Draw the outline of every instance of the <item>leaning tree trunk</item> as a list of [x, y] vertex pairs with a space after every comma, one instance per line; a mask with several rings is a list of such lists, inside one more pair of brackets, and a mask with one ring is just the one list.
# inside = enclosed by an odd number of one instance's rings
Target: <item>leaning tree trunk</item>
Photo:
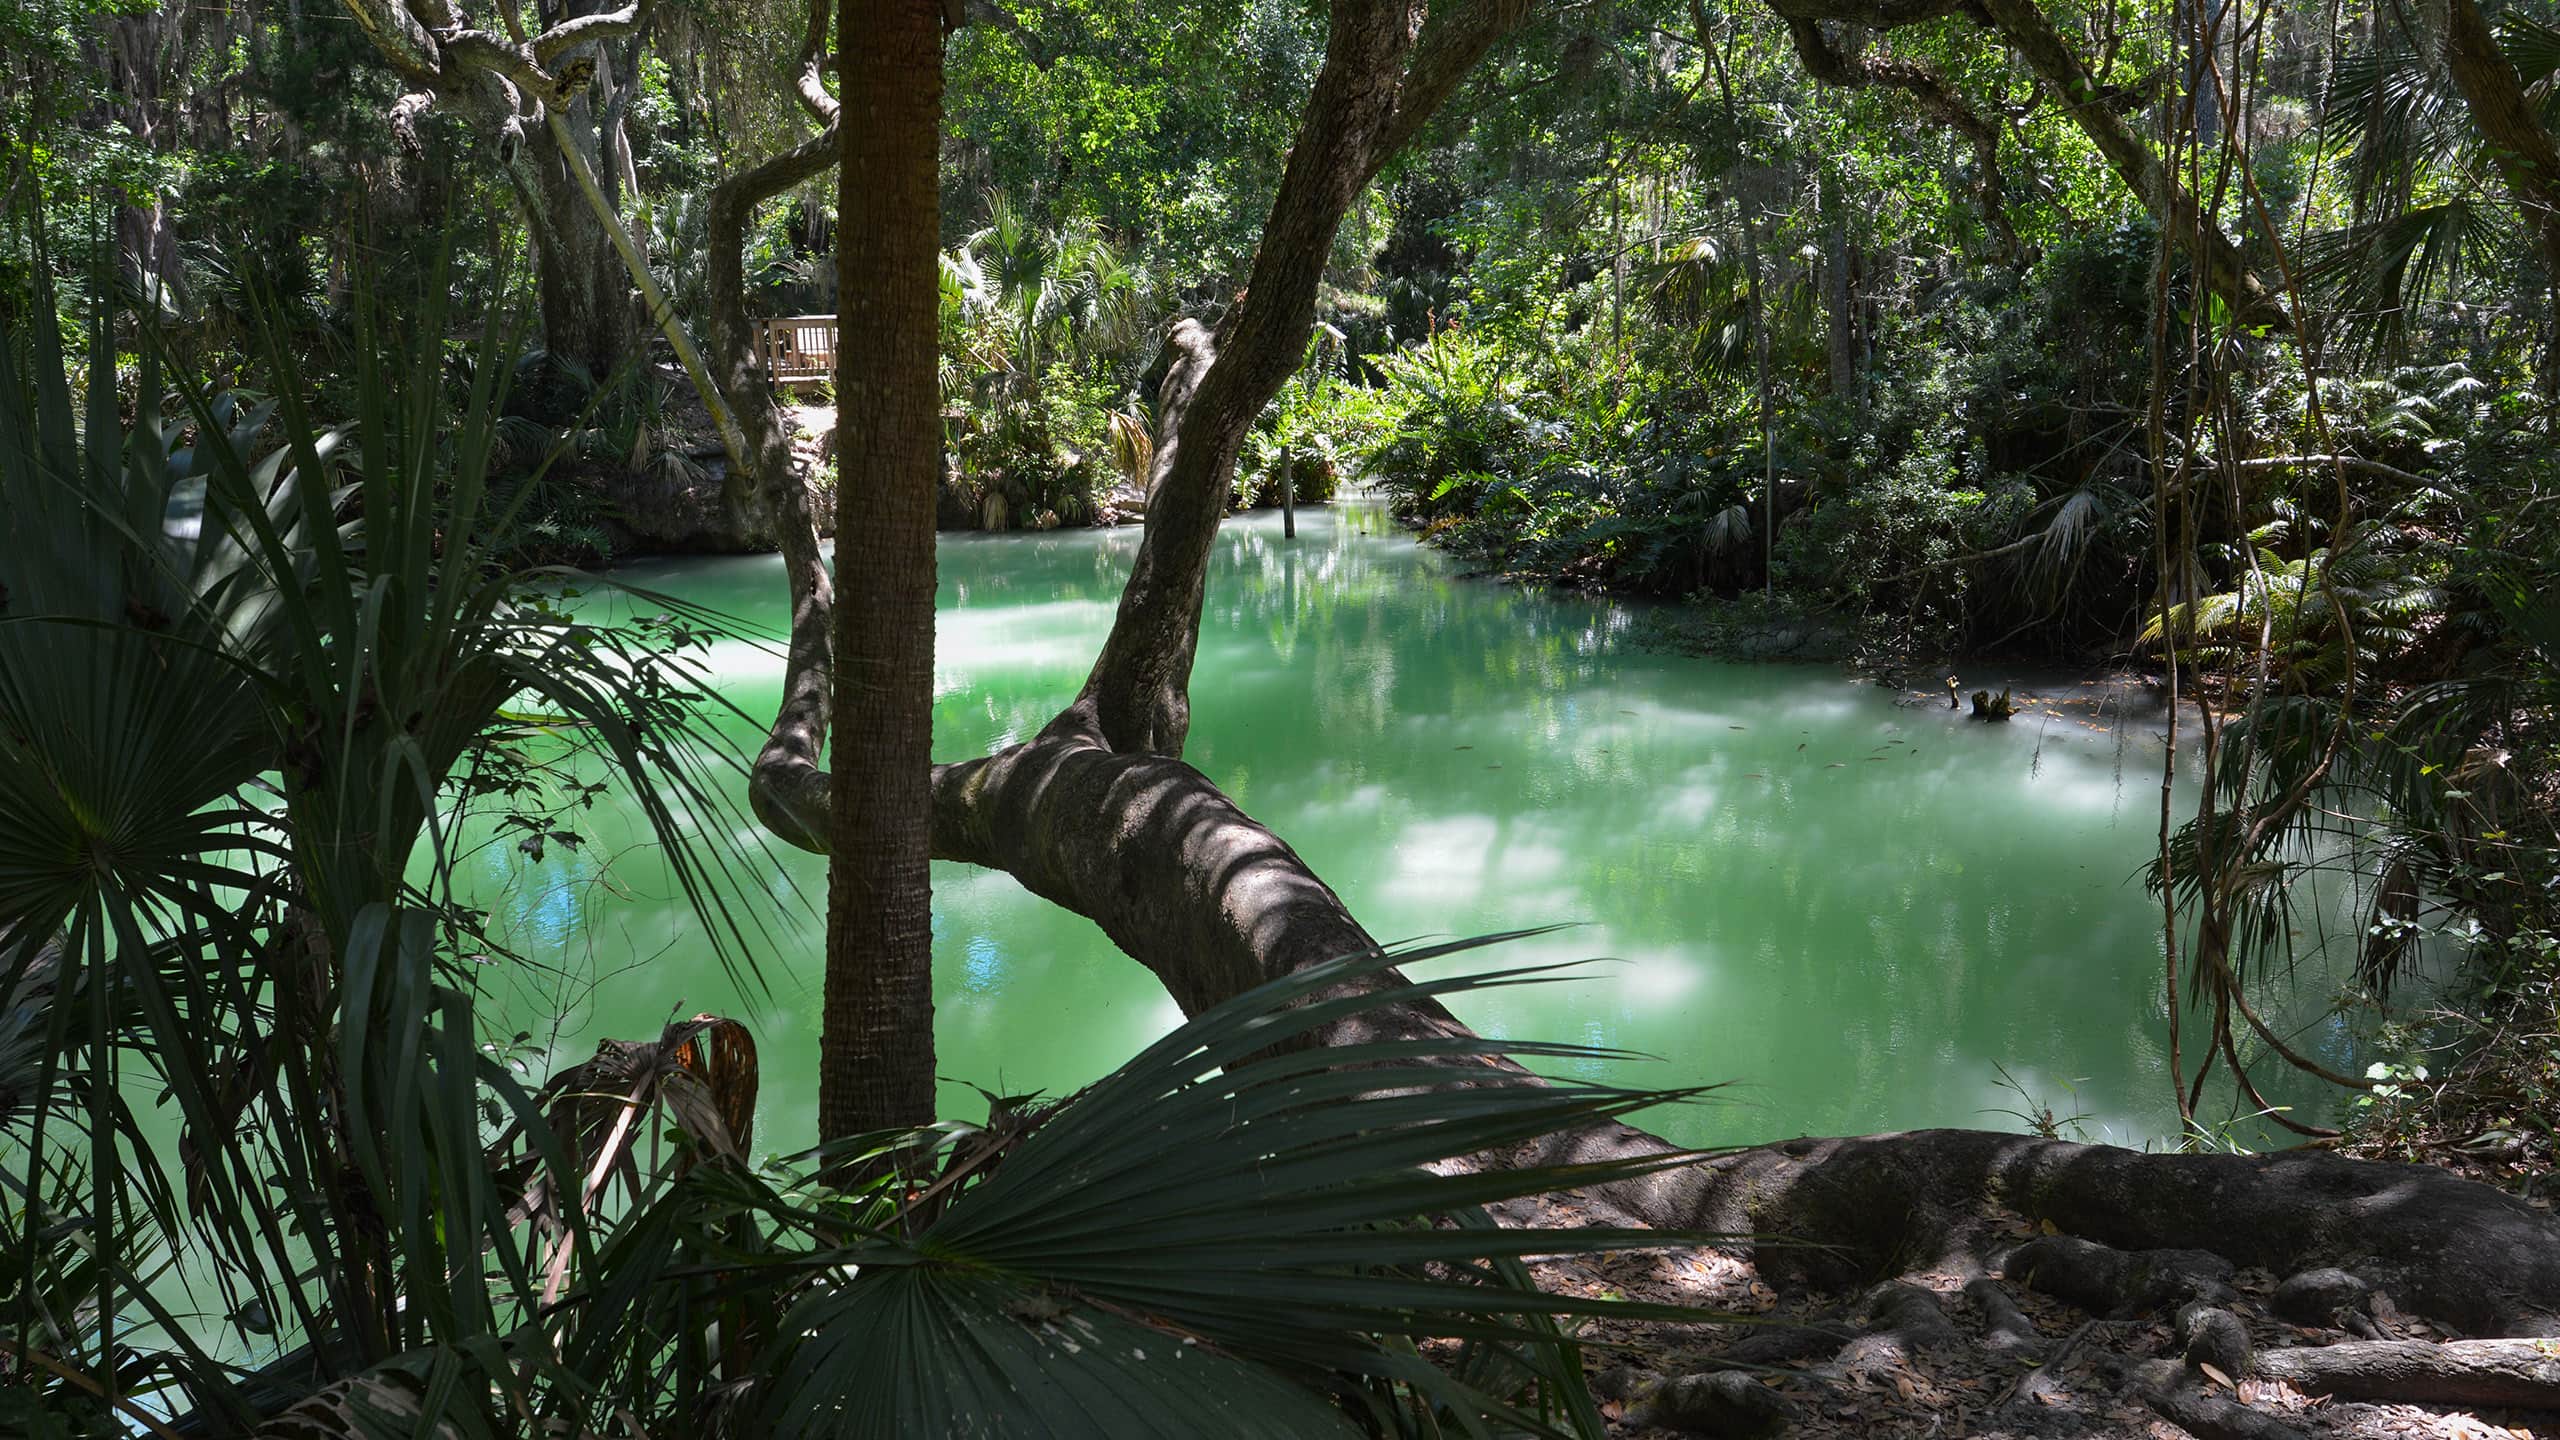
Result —
[[[1458, 6], [1408, 46], [1369, 26], [1376, 7], [1337, 0], [1328, 55], [1275, 209], [1271, 234], [1308, 251], [1256, 261], [1255, 287], [1215, 341], [1197, 326], [1178, 327], [1173, 383], [1165, 459], [1133, 582], [1093, 676], [1076, 702], [1033, 741], [930, 772], [933, 855], [1003, 870], [1034, 892], [1093, 920], [1193, 1014], [1254, 985], [1377, 944], [1337, 896], [1283, 840], [1245, 814], [1177, 753], [1188, 716], [1182, 702], [1215, 525], [1248, 400], [1284, 345], [1311, 323], [1311, 268], [1332, 238], [1326, 197], [1347, 196], [1418, 126], [1482, 49], [1519, 19], [1517, 6]], [[2307, 1261], [2353, 1264], [2408, 1308], [2472, 1331], [2560, 1332], [2560, 1221], [2486, 1188], [2434, 1170], [2299, 1153], [2260, 1157], [2155, 1155], [1985, 1132], [1931, 1131], [1843, 1140], [1801, 1140], [1716, 1156], [1596, 1196], [1630, 1218], [1661, 1227], [1815, 1241], [1762, 1256], [1840, 1280], [1887, 1277], [1920, 1258], [1962, 1253], [1988, 1204], [2120, 1246], [2205, 1248], [2281, 1271]], [[831, 596], [801, 487], [791, 481], [775, 494], [793, 597], [792, 650], [783, 706], [754, 774], [756, 812], [784, 840], [822, 850], [845, 811], [904, 799], [828, 782], [817, 761], [829, 733], [827, 623]], [[1663, 1139], [1609, 1123], [1486, 1164], [1539, 1163], [1674, 1151]], [[1456, 1034], [1465, 1028], [1434, 1001], [1388, 1006], [1318, 1036], [1325, 1043]], [[1395, 96], [1366, 153], [1323, 143], [1374, 103], [1380, 85]], [[847, 586], [869, 583], [848, 549]], [[1297, 316], [1254, 309], [1285, 296]], [[873, 723], [845, 709], [843, 731]], [[863, 663], [846, 654], [837, 679]]]
[[[384, 116], [396, 140], [414, 156], [424, 155], [419, 120], [436, 109], [457, 113], [495, 147], [499, 162], [516, 191], [535, 239], [538, 297], [546, 350], [600, 382], [642, 355], [642, 317], [629, 297], [635, 287], [603, 218], [590, 207], [579, 173], [618, 175], [617, 146], [600, 142], [590, 92], [598, 65], [596, 48], [638, 34], [644, 0], [607, 12], [582, 3], [550, 16], [547, 28], [527, 34], [516, 6], [499, 7], [504, 32], [470, 25], [449, 1], [415, 7], [397, 0], [346, 0], [346, 13], [399, 78], [405, 91]], [[601, 128], [608, 141], [620, 128], [620, 110], [609, 108]], [[578, 146], [576, 166], [562, 146]]]
[[770, 477], [788, 476], [794, 463], [789, 419], [756, 351], [754, 323], [747, 312], [743, 271], [744, 231], [756, 204], [820, 174], [836, 163], [840, 137], [832, 120], [822, 133], [752, 169], [723, 179], [711, 192], [706, 226], [708, 251], [706, 338], [712, 378], [736, 419], [744, 444], [743, 465], [732, 465], [725, 474], [720, 502], [725, 530], [742, 540], [778, 544], [783, 536]]
[[1526, 0], [1484, 0], [1435, 8], [1417, 33], [1408, 5], [1366, 2], [1333, 6], [1327, 50], [1260, 243], [1245, 296], [1215, 334], [1214, 353], [1161, 456], [1143, 542], [1113, 627], [1081, 696], [1051, 727], [1058, 734], [1090, 730], [1121, 751], [1179, 755], [1188, 729], [1187, 685], [1196, 645], [1209, 550], [1227, 503], [1245, 432], [1300, 365], [1314, 322], [1313, 303], [1339, 223], [1366, 184], [1429, 117], [1483, 52], [1527, 17]]
[[641, 316], [631, 298], [633, 283], [600, 218], [589, 205], [560, 146], [547, 127], [525, 129], [526, 159], [539, 188], [540, 223], [535, 224], [537, 297], [546, 351], [556, 360], [583, 370], [587, 378], [601, 385], [643, 355]]
[[840, 95], [859, 123], [843, 126], [839, 175], [838, 574], [845, 602], [835, 612], [833, 707], [840, 720], [831, 757], [829, 917], [819, 1100], [821, 1139], [932, 1122], [935, 1092], [928, 871], [935, 568], [934, 500], [941, 441], [937, 380], [941, 11], [937, 0], [887, 0], [867, 8], [847, 0], [839, 13]]
[[793, 463], [790, 426], [757, 351], [745, 293], [743, 262], [746, 227], [757, 205], [819, 175], [836, 164], [841, 143], [837, 128], [838, 103], [821, 82], [833, 16], [830, 0], [813, 0], [794, 91], [801, 104], [822, 127], [819, 134], [748, 169], [726, 176], [712, 190], [707, 208], [707, 334], [711, 375], [737, 422], [744, 442], [741, 458], [726, 473], [720, 504], [732, 535], [778, 544], [792, 565], [794, 502], [787, 496]]
[[1826, 349], [1831, 393], [1836, 397], [1855, 398], [1859, 389], [1859, 361], [1854, 312], [1853, 267], [1843, 181], [1837, 174], [1820, 178], [1823, 231], [1823, 267], [1822, 284], [1826, 324]]

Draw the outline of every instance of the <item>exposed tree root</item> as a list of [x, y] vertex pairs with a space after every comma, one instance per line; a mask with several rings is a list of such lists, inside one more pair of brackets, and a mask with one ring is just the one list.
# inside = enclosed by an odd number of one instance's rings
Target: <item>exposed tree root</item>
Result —
[[[2103, 1326], [2104, 1322], [2092, 1320], [2075, 1329], [2049, 1357], [2022, 1376], [1995, 1406], [1995, 1411], [2006, 1411], [2023, 1404], [2049, 1405], [2066, 1392], [2060, 1381], [2065, 1366], [2079, 1351], [2084, 1342]], [[1996, 1281], [1982, 1279], [1975, 1283], [1985, 1284], [2005, 1298]]]
[[1976, 1276], [1966, 1284], [1963, 1293], [1983, 1317], [1985, 1348], [1997, 1353], [2033, 1356], [2043, 1351], [2043, 1338], [2032, 1322], [1998, 1282], [1987, 1276]]
[[[2308, 1345], [2323, 1335], [2285, 1321], [2273, 1308], [2280, 1281], [2266, 1269], [2230, 1270], [2226, 1305], [2137, 1306], [2121, 1318], [2094, 1318], [1998, 1263], [1968, 1275], [1961, 1260], [1919, 1267], [1848, 1301], [1835, 1289], [1772, 1291], [1764, 1266], [1711, 1251], [1547, 1261], [1540, 1281], [1571, 1293], [1622, 1293], [1641, 1300], [1684, 1302], [1737, 1314], [1743, 1323], [1702, 1326], [1603, 1321], [1592, 1336], [1607, 1367], [1594, 1382], [1620, 1437], [1771, 1432], [1775, 1424], [1806, 1440], [1882, 1440], [1902, 1436], [2050, 1437], [2194, 1435], [2219, 1440], [2376, 1440], [2386, 1436], [2536, 1434], [2534, 1406], [2560, 1404], [2529, 1386], [2542, 1341]], [[2370, 1375], [2385, 1354], [2395, 1378], [2386, 1405], [2315, 1398], [2300, 1381], [2318, 1368]], [[1990, 1207], [1974, 1254], [2040, 1263], [2025, 1219]], [[2521, 1387], [2461, 1392], [2412, 1389], [2408, 1374], [2438, 1375], [2490, 1371]], [[1533, 1203], [1514, 1221], [1550, 1224], [1605, 1218], [1576, 1199]], [[2126, 1253], [2092, 1268], [2136, 1277], [2157, 1260]], [[2412, 1336], [2431, 1329], [2384, 1304], [2384, 1323]], [[2251, 1365], [2255, 1340], [2273, 1345], [2274, 1366]], [[2087, 1298], [2113, 1310], [2124, 1292], [2096, 1289]]]
[[2358, 1399], [2402, 1400], [2436, 1404], [2530, 1408], [2560, 1411], [2560, 1343], [2547, 1339], [2483, 1339], [2432, 1343], [2420, 1341], [2367, 1341], [2265, 1351], [2257, 1357], [2257, 1373], [2310, 1393]]
[[2005, 1269], [2011, 1277], [2102, 1316], [2116, 1318], [2191, 1300], [2216, 1301], [2229, 1295], [2228, 1281], [2235, 1267], [2229, 1261], [2205, 1252], [2186, 1250], [2123, 1251], [2074, 1237], [2058, 1235], [2033, 1240], [2008, 1256]]
[[[1983, 1265], [1983, 1216], [2001, 1205], [2057, 1231], [2131, 1250], [2198, 1250], [2282, 1275], [2317, 1266], [2342, 1266], [2387, 1291], [2402, 1308], [2470, 1334], [2560, 1336], [2560, 1219], [2488, 1187], [2425, 1167], [2364, 1162], [2309, 1151], [2257, 1156], [2157, 1154], [1978, 1131], [1934, 1130], [1841, 1139], [1797, 1140], [1719, 1156], [1607, 1191], [1598, 1198], [1619, 1212], [1658, 1226], [1814, 1242], [1761, 1249], [1760, 1262], [1780, 1275], [1835, 1287], [1875, 1282], [1921, 1264]], [[1557, 1140], [1532, 1157], [1541, 1160], [1590, 1159], [1665, 1142], [1624, 1127]]]
[[2137, 1383], [2136, 1391], [2143, 1402], [2160, 1416], [2200, 1440], [2301, 1440], [2308, 1433], [2302, 1428], [2186, 1383], [2185, 1374], [2173, 1365], [2152, 1384]]
[[[1034, 892], [1093, 920], [1192, 1013], [1274, 977], [1376, 945], [1330, 887], [1285, 843], [1179, 758], [1188, 723], [1187, 689], [1212, 543], [1244, 429], [1300, 361], [1323, 257], [1350, 198], [1453, 87], [1468, 62], [1526, 12], [1513, 0], [1436, 7], [1418, 34], [1402, 8], [1337, 2], [1327, 56], [1245, 300], [1211, 333], [1194, 326], [1175, 339], [1188, 397], [1167, 406], [1178, 432], [1158, 437], [1158, 479], [1130, 586], [1083, 694], [1031, 743], [933, 770], [933, 854], [1006, 871]], [[1770, 1237], [1751, 1252], [1774, 1281], [1854, 1292], [1933, 1266], [1964, 1280], [1992, 1273], [2018, 1248], [2038, 1275], [2078, 1266], [2073, 1295], [2106, 1313], [2144, 1314], [2220, 1298], [2228, 1263], [2278, 1275], [2336, 1266], [2385, 1291], [2403, 1309], [2472, 1335], [2560, 1335], [2560, 1221], [2491, 1189], [2427, 1168], [2352, 1161], [2328, 1154], [2160, 1155], [1996, 1133], [1938, 1130], [1831, 1140], [1797, 1140], [1710, 1157], [1585, 1197], [1593, 1207], [1660, 1228]], [[828, 582], [803, 489], [786, 468], [763, 476], [793, 588], [792, 656], [783, 706], [754, 774], [756, 812], [782, 838], [817, 849], [828, 798], [825, 770]], [[1816, 1346], [1846, 1384], [1883, 1366], [1899, 1377], [1957, 1329], [1940, 1307], [1890, 1289], [1875, 1297], [1865, 1335]], [[1554, 1163], [1670, 1153], [1678, 1147], [1631, 1127], [1610, 1124], [1477, 1164]], [[1454, 1033], [1462, 1024], [1435, 1004], [1389, 1010], [1321, 1039]], [[2015, 1285], [1977, 1306], [2014, 1354], [2038, 1342]], [[2022, 1241], [2005, 1217], [2133, 1254]], [[1892, 25], [1926, 17], [1890, 3], [1876, 19], [1827, 11], [1816, 18]], [[1951, 13], [1954, 0], [1913, 0], [1932, 15]], [[2210, 1410], [2171, 1400], [2208, 1424]]]

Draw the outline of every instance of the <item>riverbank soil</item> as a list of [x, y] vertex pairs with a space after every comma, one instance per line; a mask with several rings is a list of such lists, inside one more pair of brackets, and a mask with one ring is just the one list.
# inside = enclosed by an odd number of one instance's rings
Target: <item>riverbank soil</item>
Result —
[[[1644, 1440], [1690, 1435], [1832, 1437], [2200, 1437], [2204, 1440], [2387, 1440], [2560, 1435], [2560, 1339], [2475, 1341], [2343, 1268], [2315, 1266], [2284, 1275], [2200, 1250], [2121, 1250], [2069, 1236], [1998, 1205], [1985, 1205], [1963, 1244], [1946, 1254], [1851, 1285], [1805, 1283], [1787, 1251], [1697, 1247], [1548, 1260], [1534, 1266], [1540, 1285], [1558, 1293], [1694, 1306], [1733, 1317], [1718, 1323], [1597, 1322], [1584, 1329], [1586, 1367], [1613, 1437]], [[1621, 1220], [1605, 1203], [1569, 1198], [1520, 1201], [1503, 1209], [1505, 1223], [1572, 1226]]]

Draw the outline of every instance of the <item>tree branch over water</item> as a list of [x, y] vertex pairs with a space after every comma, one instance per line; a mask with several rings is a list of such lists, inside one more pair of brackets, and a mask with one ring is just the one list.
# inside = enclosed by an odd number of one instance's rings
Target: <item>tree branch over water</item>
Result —
[[[1181, 756], [1210, 557], [1246, 429], [1297, 366], [1313, 322], [1316, 288], [1337, 227], [1362, 187], [1451, 92], [1469, 64], [1527, 16], [1513, 0], [1440, 8], [1344, 0], [1332, 7], [1330, 40], [1245, 293], [1214, 329], [1187, 318], [1174, 327], [1150, 505], [1134, 569], [1100, 655], [1075, 700], [1031, 741], [931, 770], [933, 855], [1004, 871], [1043, 898], [1091, 919], [1191, 1013], [1308, 965], [1379, 947], [1330, 886], [1280, 837], [1248, 816]], [[2472, 1330], [2560, 1329], [2560, 1221], [2444, 1172], [2303, 1154], [2266, 1157], [2153, 1155], [1989, 1132], [1930, 1131], [1842, 1140], [1799, 1140], [1725, 1155], [1606, 1190], [1595, 1198], [1650, 1226], [1806, 1239], [1832, 1248], [1771, 1251], [1763, 1261], [1855, 1280], [1975, 1246], [1989, 1204], [2120, 1245], [2209, 1247], [2242, 1263], [2280, 1267], [2354, 1257], [2408, 1307]], [[784, 699], [752, 778], [755, 811], [783, 840], [816, 851], [826, 835], [827, 637], [833, 596], [804, 484], [784, 466], [762, 478], [782, 544], [794, 609]], [[1486, 1164], [1553, 1163], [1673, 1152], [1678, 1146], [1612, 1122]], [[1464, 1034], [1463, 1024], [1434, 1002], [1374, 1013], [1325, 1042]], [[1902, 23], [1958, 11], [1952, 0], [1848, 7], [1787, 2], [1815, 18]], [[2012, 14], [2025, 0], [1991, 0], [1995, 22], [2026, 32], [2035, 68], [2088, 76], [2051, 33]], [[2223, 267], [2216, 281], [2262, 303], [2244, 268]], [[2147, 152], [2119, 157], [2144, 184], [2163, 179]]]

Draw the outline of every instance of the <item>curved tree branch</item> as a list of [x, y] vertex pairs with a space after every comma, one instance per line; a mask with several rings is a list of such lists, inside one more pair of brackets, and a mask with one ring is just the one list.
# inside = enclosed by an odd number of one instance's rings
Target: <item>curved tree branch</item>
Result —
[[[768, 460], [788, 461], [788, 434], [783, 428], [771, 386], [756, 355], [751, 322], [746, 311], [743, 260], [745, 228], [759, 204], [827, 172], [835, 163], [838, 132], [832, 123], [821, 132], [751, 168], [725, 177], [713, 188], [707, 205], [708, 326], [713, 375], [748, 434], [751, 472], [760, 476], [769, 470]], [[768, 426], [771, 436], [757, 433], [758, 422]], [[778, 451], [765, 443], [769, 438], [779, 442]]]
[[2033, 0], [1981, 0], [1991, 23], [2056, 95], [2067, 114], [2116, 169], [2121, 179], [2162, 216], [2165, 232], [2185, 239], [2204, 285], [2223, 297], [2243, 324], [2279, 324], [2286, 318], [2277, 298], [2257, 276], [2239, 247], [2214, 226], [2200, 224], [2196, 201], [2107, 98], [2107, 93]]
[[2216, 228], [2199, 225], [2196, 202], [2128, 122], [2112, 98], [2116, 93], [2102, 86], [2034, 0], [1767, 0], [1770, 9], [1797, 34], [1797, 26], [1839, 21], [1884, 31], [1960, 13], [2002, 38], [2058, 98], [2067, 115], [2113, 167], [2121, 180], [2162, 218], [2165, 231], [2189, 247], [2203, 283], [2226, 300], [2245, 324], [2275, 324], [2285, 317], [2276, 297], [2255, 273], [2238, 246]]
[[1397, 95], [1393, 115], [1377, 141], [1362, 180], [1373, 176], [1417, 134], [1491, 48], [1527, 20], [1531, 7], [1529, 0], [1471, 0], [1467, 3], [1434, 8], [1414, 42], [1412, 59]]
[[554, 75], [531, 46], [518, 44], [490, 31], [472, 29], [452, 32], [442, 38], [450, 70], [461, 73], [484, 71], [502, 75], [522, 93], [547, 110], [568, 104], [592, 77], [592, 67], [574, 67]]
[[[1163, 409], [1169, 450], [1135, 579], [1085, 693], [1032, 742], [931, 771], [931, 833], [935, 856], [1006, 870], [1039, 895], [1091, 918], [1192, 1013], [1265, 980], [1376, 945], [1331, 889], [1289, 847], [1175, 755], [1207, 561], [1239, 435], [1293, 364], [1312, 318], [1313, 282], [1341, 211], [1378, 156], [1356, 142], [1328, 148], [1316, 133], [1295, 152], [1251, 291], [1220, 334], [1178, 325]], [[1842, 1140], [1801, 1140], [1726, 1154], [1602, 1191], [1596, 1198], [1632, 1219], [1667, 1228], [1817, 1240], [1764, 1252], [1762, 1263], [1857, 1282], [1962, 1248], [1986, 1201], [2119, 1246], [2211, 1248], [2245, 1264], [2351, 1263], [2407, 1307], [2474, 1331], [2560, 1331], [2560, 1221], [2439, 1170], [2357, 1163], [2326, 1155], [2159, 1155], [1972, 1131], [1930, 1131]], [[784, 703], [753, 776], [756, 813], [785, 840], [817, 850], [826, 834], [826, 612], [832, 598], [803, 483], [786, 465], [766, 474], [793, 593], [793, 637]], [[1373, 88], [1402, 48], [1398, 13], [1341, 0], [1324, 81], [1308, 110], [1309, 129], [1353, 120], [1375, 141], [1395, 121]], [[1550, 1163], [1673, 1152], [1663, 1139], [1610, 1123], [1479, 1163]], [[1460, 1024], [1435, 1004], [1395, 1007], [1322, 1040], [1453, 1034]], [[1928, 8], [1920, 1], [1863, 7], [1898, 14]]]
[[1217, 331], [1215, 359], [1202, 376], [1150, 501], [1141, 547], [1109, 636], [1080, 696], [1052, 728], [1091, 732], [1119, 751], [1180, 755], [1188, 727], [1187, 685], [1196, 643], [1208, 559], [1246, 430], [1299, 365], [1314, 322], [1313, 303], [1335, 233], [1358, 192], [1450, 93], [1471, 64], [1528, 14], [1521, 0], [1472, 0], [1422, 16], [1420, 5], [1346, 0], [1333, 6], [1326, 54], [1284, 171], [1245, 295]]
[[822, 125], [832, 125], [838, 117], [839, 102], [825, 89], [824, 76], [827, 60], [827, 42], [832, 31], [833, 7], [831, 0], [812, 0], [800, 54], [800, 64], [794, 79], [794, 93], [804, 108]]
[[645, 19], [646, 4], [636, 1], [618, 10], [587, 15], [567, 20], [545, 31], [532, 41], [532, 54], [545, 67], [577, 45], [625, 38], [638, 31]]
[[[828, 726], [833, 584], [820, 547], [816, 511], [806, 484], [794, 470], [788, 426], [757, 356], [744, 298], [743, 241], [745, 226], [756, 205], [833, 167], [837, 153], [837, 128], [832, 124], [819, 135], [715, 186], [709, 206], [709, 335], [718, 382], [732, 399], [750, 462], [743, 471], [733, 470], [724, 502], [734, 511], [748, 510], [781, 551], [792, 598], [784, 699], [753, 768], [749, 799], [760, 820], [779, 837], [800, 848], [822, 851], [827, 811], [825, 740]], [[739, 493], [750, 482], [753, 495]]]
[[388, 62], [409, 81], [431, 85], [444, 79], [444, 60], [440, 46], [424, 24], [403, 5], [385, 0], [347, 0], [348, 13]]
[[1955, 92], [1935, 67], [1919, 59], [1869, 53], [1850, 59], [1834, 46], [1818, 21], [1784, 16], [1791, 41], [1810, 75], [1819, 82], [1849, 88], [1884, 86], [1910, 95], [1925, 114], [1965, 138], [1975, 151], [1978, 207], [1996, 239], [1998, 257], [2004, 262], [2016, 255], [2020, 244], [2007, 213], [1997, 127]]

